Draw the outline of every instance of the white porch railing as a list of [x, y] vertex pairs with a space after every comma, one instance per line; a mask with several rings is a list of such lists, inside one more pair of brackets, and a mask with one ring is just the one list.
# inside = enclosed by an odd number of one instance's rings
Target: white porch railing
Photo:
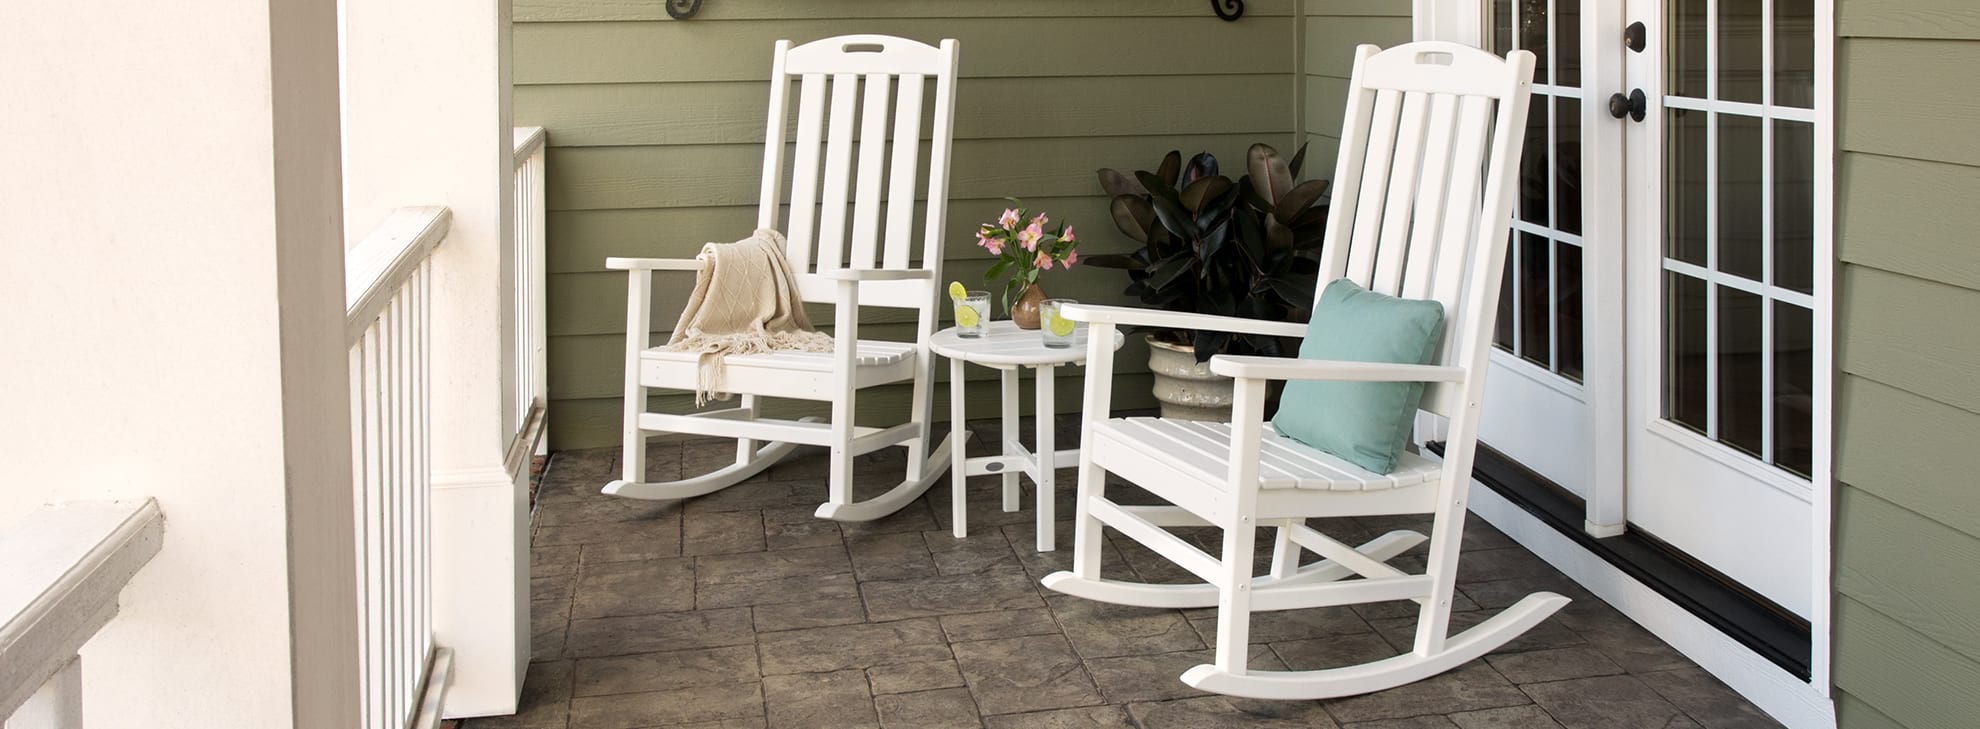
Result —
[[442, 206], [398, 209], [348, 254], [346, 267], [347, 339], [349, 350], [355, 523], [357, 527], [362, 712], [365, 729], [402, 729], [419, 716], [438, 713], [420, 711], [422, 702], [437, 710], [448, 664], [443, 650], [437, 656], [432, 642], [429, 454], [431, 253], [446, 237], [451, 213]]
[[513, 412], [509, 466], [512, 474], [527, 466], [529, 455], [542, 453], [547, 441], [542, 438], [546, 421], [547, 389], [545, 331], [545, 130], [539, 126], [514, 129], [514, 243], [507, 256], [510, 260], [512, 301], [512, 340], [506, 348], [504, 371], [508, 376]]
[[79, 503], [44, 506], [0, 538], [0, 626], [0, 722], [7, 729], [78, 729], [82, 728], [82, 680], [79, 649], [118, 613], [121, 588], [158, 552], [163, 538], [163, 519], [154, 500], [131, 503]]

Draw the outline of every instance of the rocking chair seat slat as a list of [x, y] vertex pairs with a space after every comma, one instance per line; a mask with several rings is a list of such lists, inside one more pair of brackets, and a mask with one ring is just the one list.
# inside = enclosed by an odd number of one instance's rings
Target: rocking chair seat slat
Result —
[[[1442, 464], [1415, 453], [1403, 452], [1394, 474], [1376, 474], [1340, 458], [1276, 433], [1267, 423], [1259, 451], [1259, 481], [1261, 490], [1294, 489], [1334, 491], [1373, 491], [1415, 486], [1437, 478]], [[1124, 449], [1123, 457], [1157, 460], [1211, 487], [1222, 489], [1230, 471], [1231, 431], [1230, 424], [1143, 417], [1111, 419], [1096, 426], [1095, 437], [1104, 443], [1103, 452]]]
[[[759, 368], [793, 370], [809, 372], [831, 372], [833, 368], [833, 352], [774, 351], [758, 354], [726, 355], [723, 364], [728, 368]], [[916, 343], [867, 340], [860, 340], [856, 347], [856, 365], [860, 367], [885, 367], [913, 359], [917, 350]], [[698, 361], [699, 353], [656, 347], [645, 350], [642, 355], [643, 360], [693, 363]]]

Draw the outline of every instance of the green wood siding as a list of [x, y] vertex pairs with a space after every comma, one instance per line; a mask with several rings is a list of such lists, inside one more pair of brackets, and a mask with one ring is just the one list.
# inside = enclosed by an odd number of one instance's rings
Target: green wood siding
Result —
[[1835, 629], [1834, 676], [1840, 725], [1849, 729], [1971, 727], [1980, 715], [1980, 609], [1980, 452], [1971, 442], [1980, 429], [1980, 245], [1975, 245], [1980, 215], [1980, 140], [1971, 131], [1980, 103], [1980, 8], [1968, 0], [1838, 0], [1838, 246]]
[[[960, 41], [962, 59], [944, 277], [976, 285], [989, 262], [968, 232], [1000, 211], [1007, 194], [1076, 224], [1093, 253], [1127, 250], [1130, 243], [1113, 229], [1094, 172], [1099, 167], [1151, 168], [1167, 150], [1209, 151], [1234, 162], [1253, 141], [1290, 149], [1300, 129], [1299, 0], [1249, 0], [1242, 21], [1220, 22], [1202, 0], [843, 0], [737, 0], [707, 3], [694, 20], [671, 21], [657, 0], [517, 0], [513, 32], [516, 123], [548, 129], [548, 319], [552, 448], [577, 448], [617, 444], [623, 355], [624, 274], [604, 270], [605, 256], [692, 256], [703, 242], [744, 238], [754, 223], [771, 45], [858, 31]], [[1118, 304], [1126, 276], [1117, 271], [1083, 267], [1047, 275], [1043, 285], [1055, 296]], [[1120, 355], [1116, 402], [1125, 407], [1149, 406], [1144, 347], [1133, 341]], [[905, 388], [870, 393], [860, 404], [863, 423], [899, 422], [908, 404]], [[658, 285], [652, 322], [659, 338], [673, 327], [688, 288]], [[891, 339], [907, 336], [912, 325], [895, 311], [863, 312], [864, 332]], [[1317, 0], [1311, 4], [1366, 15], [1368, 6], [1408, 8], [1401, 2]], [[992, 387], [971, 385], [973, 413], [990, 413], [997, 396]], [[1058, 392], [1061, 412], [1078, 407], [1078, 379], [1065, 378]], [[692, 398], [670, 393], [652, 399], [656, 408], [686, 410]], [[781, 412], [822, 412], [807, 403], [785, 403]], [[946, 386], [936, 391], [937, 417], [946, 417]], [[829, 309], [818, 308], [813, 320], [830, 322]], [[986, 372], [971, 370], [971, 381], [988, 383]]]
[[1386, 47], [1410, 41], [1412, 33], [1412, 0], [1307, 0], [1302, 30], [1301, 77], [1303, 89], [1301, 130], [1307, 134], [1309, 177], [1332, 178], [1355, 47], [1364, 43]]

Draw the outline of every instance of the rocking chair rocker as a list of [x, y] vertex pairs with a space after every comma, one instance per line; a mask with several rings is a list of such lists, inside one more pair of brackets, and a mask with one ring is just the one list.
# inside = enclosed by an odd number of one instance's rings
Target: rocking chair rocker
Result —
[[[1216, 663], [1186, 670], [1181, 681], [1202, 690], [1253, 698], [1316, 699], [1372, 692], [1427, 678], [1482, 656], [1534, 626], [1568, 602], [1557, 594], [1538, 592], [1459, 635], [1447, 634], [1486, 367], [1507, 243], [1509, 214], [1535, 59], [1522, 50], [1504, 59], [1458, 44], [1425, 42], [1391, 48], [1359, 47], [1354, 65], [1320, 270], [1322, 283], [1343, 278], [1383, 294], [1440, 301], [1448, 316], [1436, 364], [1386, 364], [1240, 356], [1213, 356], [1211, 370], [1235, 378], [1235, 405], [1230, 425], [1133, 418], [1089, 417], [1083, 430], [1073, 567], [1044, 578], [1047, 588], [1093, 600], [1148, 607], [1217, 607]], [[1420, 409], [1450, 419], [1443, 459], [1404, 452], [1393, 474], [1378, 474], [1279, 434], [1263, 421], [1263, 407], [1268, 380], [1425, 381]], [[1413, 651], [1357, 666], [1311, 671], [1253, 671], [1246, 667], [1250, 613], [1404, 599], [1421, 604]], [[1116, 326], [1139, 325], [1302, 337], [1306, 325], [1099, 306], [1075, 306], [1066, 316], [1092, 323], [1091, 342], [1107, 342]], [[1406, 574], [1385, 561], [1425, 541], [1420, 533], [1400, 529], [1353, 548], [1304, 525], [1307, 517], [1434, 514], [1425, 574]], [[1203, 584], [1158, 585], [1101, 578], [1102, 526], [1112, 527], [1193, 573]], [[1091, 347], [1084, 413], [1109, 413], [1112, 349]], [[1173, 505], [1128, 507], [1106, 499], [1103, 484], [1111, 471]], [[1162, 527], [1211, 526], [1223, 529], [1221, 557], [1212, 557]], [[1253, 576], [1256, 527], [1276, 527], [1269, 576]], [[1327, 558], [1302, 567], [1302, 548]]]
[[[798, 45], [782, 40], [775, 44], [758, 227], [777, 229], [786, 173], [787, 92], [793, 80], [800, 81], [786, 250], [803, 302], [834, 304], [834, 349], [831, 353], [781, 352], [725, 356], [722, 390], [741, 396], [737, 407], [682, 414], [647, 412], [647, 388], [696, 389], [698, 354], [650, 346], [651, 275], [657, 271], [696, 271], [700, 263], [691, 259], [610, 258], [608, 268], [629, 271], [622, 475], [604, 487], [604, 493], [639, 499], [682, 499], [718, 491], [763, 471], [803, 444], [830, 448], [828, 500], [817, 509], [817, 517], [862, 522], [887, 516], [921, 495], [947, 469], [951, 441], [932, 445], [932, 359], [927, 342], [936, 325], [957, 61], [957, 41], [944, 39], [939, 48], [903, 38], [851, 34]], [[671, 482], [646, 482], [646, 438], [663, 432], [735, 438], [738, 448], [735, 463], [706, 474]], [[894, 445], [908, 450], [905, 479], [883, 494], [856, 502], [852, 488], [853, 457]], [[912, 382], [909, 422], [882, 429], [854, 425], [855, 397], [860, 390], [903, 381]], [[913, 310], [918, 314], [914, 342], [859, 340], [862, 306]], [[934, 91], [920, 264], [910, 262], [921, 146], [924, 88], [932, 79]], [[763, 418], [759, 409], [767, 396], [830, 402], [830, 422]]]

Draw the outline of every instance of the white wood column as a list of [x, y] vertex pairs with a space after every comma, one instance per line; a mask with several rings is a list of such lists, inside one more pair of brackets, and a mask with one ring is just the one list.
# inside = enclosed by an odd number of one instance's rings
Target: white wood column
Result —
[[0, 131], [9, 151], [0, 183], [0, 282], [1, 381], [11, 416], [0, 419], [0, 523], [12, 523], [44, 501], [155, 499], [170, 519], [166, 544], [122, 593], [120, 614], [82, 650], [83, 710], [90, 728], [347, 727], [356, 725], [354, 597], [339, 188], [334, 4], [301, 0], [215, 0], [196, 9], [169, 3], [81, 3], [29, 0], [0, 3], [0, 97], [8, 100]]
[[408, 205], [446, 205], [454, 215], [447, 243], [435, 252], [432, 312], [432, 523], [433, 615], [436, 645], [454, 651], [454, 669], [443, 710], [450, 717], [513, 713], [529, 657], [526, 474], [510, 474], [505, 466], [505, 425], [514, 419], [501, 370], [508, 305], [503, 257], [513, 238], [513, 136], [510, 105], [509, 0], [344, 0], [345, 198], [352, 235], [360, 235], [396, 207]]

